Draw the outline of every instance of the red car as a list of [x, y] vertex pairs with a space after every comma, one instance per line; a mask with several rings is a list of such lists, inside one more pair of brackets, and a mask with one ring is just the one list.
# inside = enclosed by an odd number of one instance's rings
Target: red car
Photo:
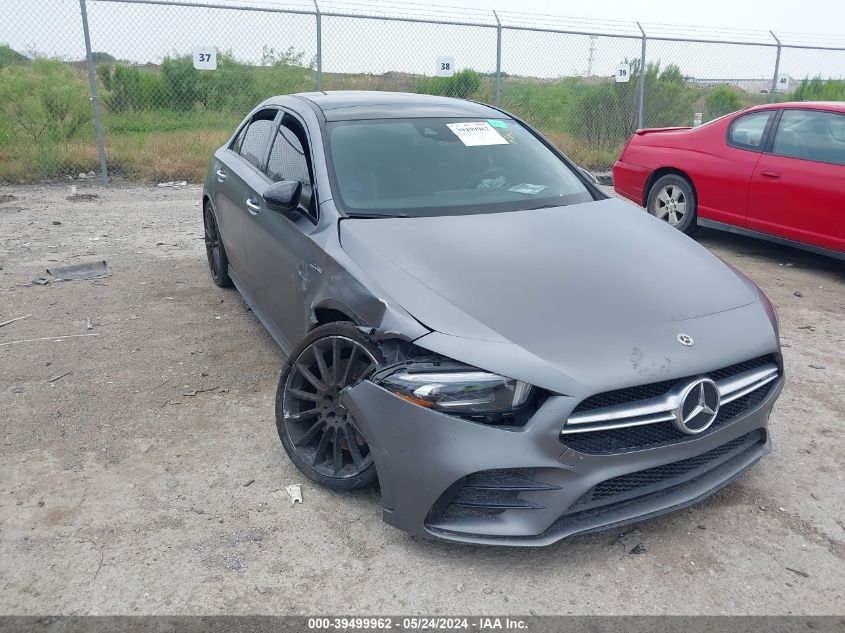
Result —
[[627, 143], [613, 169], [614, 188], [616, 192], [644, 207], [652, 214], [690, 235], [699, 225], [755, 236], [845, 259], [845, 102], [804, 102], [755, 106], [720, 118], [696, 128], [639, 129]]

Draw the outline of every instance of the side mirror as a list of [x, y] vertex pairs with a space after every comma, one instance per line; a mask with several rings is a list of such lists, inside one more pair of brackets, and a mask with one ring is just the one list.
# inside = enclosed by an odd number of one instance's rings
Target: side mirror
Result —
[[298, 208], [302, 191], [302, 183], [298, 181], [288, 180], [275, 183], [266, 189], [263, 195], [265, 202], [270, 209], [275, 211], [288, 213], [294, 211]]

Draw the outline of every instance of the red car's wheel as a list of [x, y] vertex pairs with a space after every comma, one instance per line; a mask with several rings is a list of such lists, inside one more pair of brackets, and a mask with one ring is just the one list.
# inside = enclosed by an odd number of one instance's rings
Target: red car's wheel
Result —
[[661, 177], [654, 183], [649, 192], [647, 206], [649, 213], [687, 234], [691, 234], [697, 229], [696, 218], [696, 212], [697, 202], [694, 189], [689, 181], [681, 175], [670, 174]]

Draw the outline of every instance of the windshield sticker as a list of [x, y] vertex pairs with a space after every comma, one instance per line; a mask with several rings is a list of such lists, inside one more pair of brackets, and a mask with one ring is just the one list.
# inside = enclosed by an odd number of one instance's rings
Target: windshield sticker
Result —
[[507, 129], [507, 125], [503, 120], [495, 119], [488, 119], [488, 121], [493, 127], [503, 129]]
[[548, 188], [547, 186], [523, 183], [522, 183], [509, 188], [508, 191], [533, 195], [539, 194], [543, 191]]
[[486, 121], [480, 121], [478, 122], [466, 122], [446, 124], [449, 129], [454, 133], [465, 146], [480, 146], [508, 144], [508, 141], [504, 138]]

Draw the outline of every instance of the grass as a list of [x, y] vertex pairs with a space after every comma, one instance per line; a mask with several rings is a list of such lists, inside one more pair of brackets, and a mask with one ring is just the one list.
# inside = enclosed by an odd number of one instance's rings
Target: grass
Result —
[[[248, 109], [268, 95], [313, 90], [314, 70], [296, 64], [299, 57], [289, 50], [281, 61], [274, 57], [267, 66], [248, 66], [225, 54], [220, 70], [212, 74], [197, 73], [186, 56], [168, 59], [161, 66], [140, 70], [118, 64], [101, 63], [98, 68], [109, 171], [137, 180], [174, 180], [203, 181], [210, 154], [223, 143]], [[10, 54], [14, 52], [0, 44], [0, 182], [28, 182], [100, 170], [86, 77], [81, 67], [55, 60], [31, 60]], [[618, 84], [599, 77], [547, 79], [507, 76], [500, 81], [502, 106], [532, 124], [578, 164], [593, 170], [609, 169], [636, 125], [636, 83]], [[677, 67], [647, 66], [645, 126], [691, 125], [694, 112], [712, 113], [714, 109], [755, 104], [766, 98], [725, 88], [703, 89], [690, 86]], [[325, 73], [325, 89], [416, 91], [470, 90], [469, 99], [490, 103], [495, 101], [495, 78], [465, 71], [471, 75], [461, 85], [429, 81], [418, 75], [390, 72], [378, 75]], [[845, 94], [845, 82], [808, 80], [789, 97], [806, 99]]]

